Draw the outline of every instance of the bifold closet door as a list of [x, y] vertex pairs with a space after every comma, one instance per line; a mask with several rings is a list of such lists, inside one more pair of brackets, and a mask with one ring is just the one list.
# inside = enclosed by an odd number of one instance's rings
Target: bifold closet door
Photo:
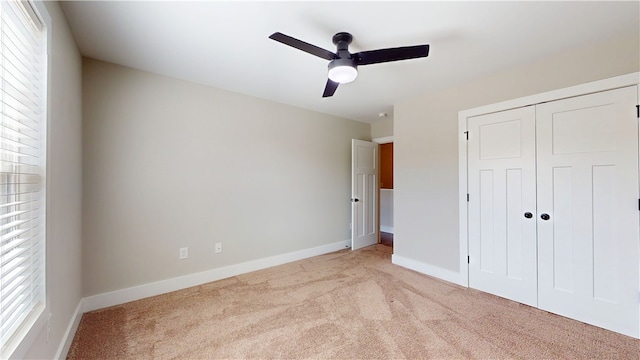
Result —
[[638, 121], [636, 117], [637, 87], [629, 87], [541, 104], [536, 107], [538, 214], [538, 306], [542, 309], [632, 336], [639, 337], [639, 260]]
[[533, 306], [537, 306], [536, 209], [535, 139], [535, 107], [526, 107], [513, 110], [469, 118], [468, 123], [469, 136], [468, 147], [469, 229], [469, 286], [473, 288]]

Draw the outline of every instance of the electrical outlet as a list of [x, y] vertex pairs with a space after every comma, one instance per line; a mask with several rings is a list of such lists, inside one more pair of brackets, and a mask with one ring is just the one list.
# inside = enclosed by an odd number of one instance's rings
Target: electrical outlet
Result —
[[184, 248], [180, 248], [179, 253], [179, 259], [187, 259], [188, 257], [188, 247], [182, 247]]
[[215, 248], [214, 246], [215, 253], [221, 253], [222, 251], [222, 244], [220, 243], [215, 243]]

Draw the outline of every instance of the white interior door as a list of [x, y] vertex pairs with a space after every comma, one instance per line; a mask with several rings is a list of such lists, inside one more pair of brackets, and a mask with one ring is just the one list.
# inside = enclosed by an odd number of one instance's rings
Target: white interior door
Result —
[[539, 294], [538, 305], [542, 309], [635, 337], [639, 337], [639, 267], [638, 120], [635, 113], [637, 87], [620, 89], [541, 104], [537, 108], [538, 208]]
[[469, 139], [468, 148], [469, 234], [469, 286], [493, 294], [533, 306], [537, 305], [536, 210], [535, 156], [535, 108], [531, 106], [497, 113], [474, 117], [468, 120]]
[[353, 250], [378, 243], [378, 230], [377, 217], [378, 201], [377, 197], [378, 181], [378, 144], [370, 142], [352, 139], [352, 236], [351, 241]]

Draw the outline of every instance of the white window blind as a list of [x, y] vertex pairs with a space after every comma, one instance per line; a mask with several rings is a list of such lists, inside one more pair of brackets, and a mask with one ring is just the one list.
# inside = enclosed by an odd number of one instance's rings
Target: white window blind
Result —
[[0, 342], [3, 357], [15, 347], [45, 307], [45, 238], [44, 207], [45, 143], [45, 130], [46, 124], [44, 83], [46, 56], [43, 26], [31, 4], [25, 1], [2, 1], [0, 3], [0, 40], [1, 44], [0, 69], [0, 107], [1, 112], [0, 125]]

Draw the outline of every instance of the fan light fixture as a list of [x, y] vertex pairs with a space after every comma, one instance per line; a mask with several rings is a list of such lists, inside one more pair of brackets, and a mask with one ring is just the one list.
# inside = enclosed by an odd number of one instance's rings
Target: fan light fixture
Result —
[[345, 65], [340, 66], [336, 66], [329, 69], [328, 76], [332, 81], [342, 84], [349, 83], [355, 80], [358, 73], [356, 68], [351, 66]]
[[333, 96], [339, 85], [351, 82], [355, 80], [358, 73], [357, 68], [358, 66], [418, 58], [428, 56], [429, 49], [429, 45], [418, 45], [374, 50], [355, 53], [349, 52], [348, 47], [353, 40], [353, 36], [346, 32], [339, 32], [333, 36], [332, 41], [336, 48], [335, 53], [284, 34], [277, 32], [269, 36], [269, 38], [284, 44], [318, 57], [329, 61], [328, 68], [328, 77], [322, 97], [324, 98]]
[[329, 68], [328, 75], [329, 79], [337, 83], [342, 84], [349, 83], [355, 80], [358, 74], [356, 65], [352, 59], [335, 59], [329, 63], [328, 68]]

